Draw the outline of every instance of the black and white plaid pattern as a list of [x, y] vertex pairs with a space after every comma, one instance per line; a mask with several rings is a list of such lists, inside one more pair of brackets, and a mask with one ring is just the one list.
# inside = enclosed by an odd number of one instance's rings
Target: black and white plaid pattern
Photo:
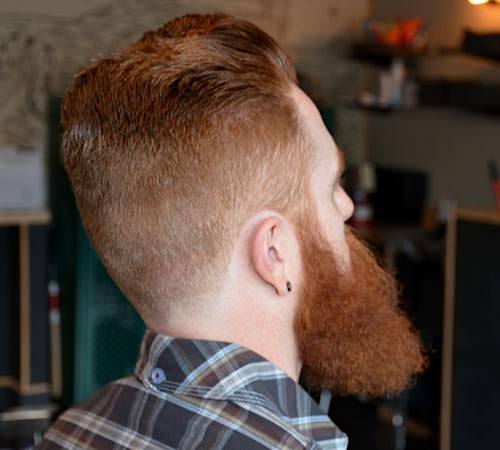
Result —
[[238, 344], [215, 341], [182, 339], [159, 335], [148, 330], [144, 337], [134, 376], [110, 383], [83, 403], [65, 412], [47, 432], [38, 449], [150, 449], [236, 449], [240, 450], [275, 449], [319, 449], [346, 450], [348, 441], [347, 436], [321, 411], [315, 401], [299, 385], [273, 364], [254, 352]]

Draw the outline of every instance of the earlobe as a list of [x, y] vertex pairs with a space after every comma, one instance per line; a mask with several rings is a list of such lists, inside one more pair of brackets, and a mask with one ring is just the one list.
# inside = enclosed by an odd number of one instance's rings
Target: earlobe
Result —
[[250, 252], [253, 267], [260, 279], [272, 287], [278, 295], [285, 295], [289, 292], [285, 274], [285, 256], [283, 250], [283, 243], [284, 233], [282, 221], [276, 217], [270, 217], [257, 224], [254, 235], [252, 237]]

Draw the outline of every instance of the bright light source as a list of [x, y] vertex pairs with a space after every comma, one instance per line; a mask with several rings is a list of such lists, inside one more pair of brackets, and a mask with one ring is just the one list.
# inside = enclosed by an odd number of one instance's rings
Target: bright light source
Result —
[[485, 4], [489, 2], [489, 0], [468, 0], [470, 4], [475, 5], [481, 5]]

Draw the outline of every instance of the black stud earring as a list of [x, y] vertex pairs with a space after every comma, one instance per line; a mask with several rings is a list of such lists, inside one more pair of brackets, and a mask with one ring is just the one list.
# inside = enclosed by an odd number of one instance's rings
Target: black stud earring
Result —
[[291, 292], [292, 290], [292, 285], [290, 281], [287, 281], [286, 285], [287, 287], [288, 292]]

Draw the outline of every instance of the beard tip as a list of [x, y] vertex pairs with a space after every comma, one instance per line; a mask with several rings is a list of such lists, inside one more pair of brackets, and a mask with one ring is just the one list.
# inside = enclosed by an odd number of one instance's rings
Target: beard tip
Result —
[[[355, 395], [361, 393], [365, 395], [379, 397], [390, 391], [400, 393], [406, 388], [410, 374], [421, 374], [428, 366], [422, 341], [405, 310], [401, 308], [402, 300], [402, 286], [396, 283], [394, 275], [380, 267], [373, 254], [359, 242], [354, 241], [354, 247], [350, 248], [352, 259], [351, 276], [340, 277], [329, 258], [324, 258], [317, 263], [316, 258], [322, 248], [309, 246], [304, 260], [311, 263], [306, 266], [311, 268], [304, 283], [305, 287], [297, 324], [300, 350], [309, 373], [306, 386], [316, 388], [328, 388], [341, 395]], [[331, 340], [331, 345], [325, 346], [326, 339]], [[335, 301], [324, 301], [333, 297]], [[326, 327], [327, 331], [317, 331]]]

